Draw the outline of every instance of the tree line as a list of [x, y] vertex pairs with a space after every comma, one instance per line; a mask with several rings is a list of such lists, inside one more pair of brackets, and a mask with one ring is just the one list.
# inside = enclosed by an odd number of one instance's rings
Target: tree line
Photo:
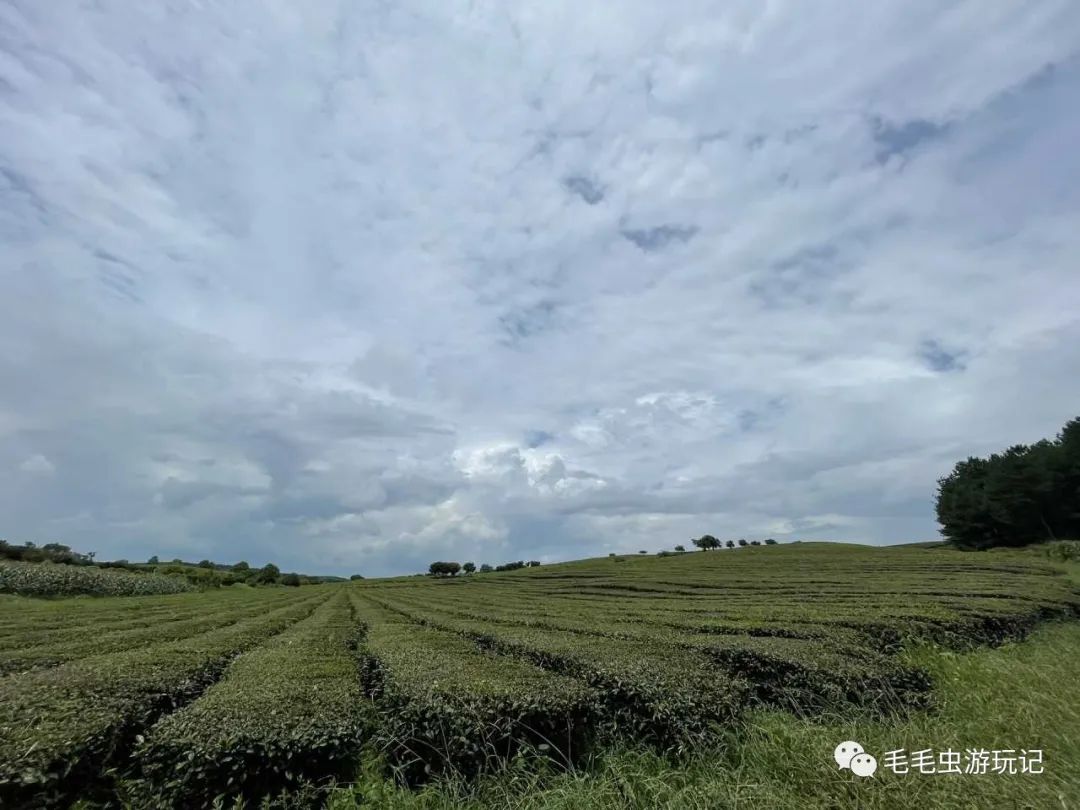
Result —
[[[343, 577], [311, 576], [292, 572], [282, 573], [277, 565], [270, 563], [254, 569], [245, 561], [229, 564], [215, 563], [206, 559], [196, 563], [185, 562], [178, 558], [163, 563], [156, 554], [143, 563], [130, 562], [125, 559], [96, 561], [96, 552], [79, 553], [66, 545], [54, 542], [39, 546], [32, 542], [17, 545], [0, 540], [0, 558], [33, 563], [48, 563], [121, 569], [138, 573], [154, 573], [184, 577], [194, 584], [206, 587], [228, 586], [237, 584], [298, 586], [333, 581], [343, 581]], [[361, 575], [353, 575], [350, 579], [362, 579]]]
[[943, 535], [955, 546], [968, 549], [983, 549], [998, 546], [1021, 546], [1037, 542], [1064, 539], [1080, 539], [1080, 421], [1079, 417], [1069, 421], [1053, 440], [1044, 439], [1031, 445], [1016, 445], [986, 458], [971, 457], [957, 463], [951, 473], [938, 481], [936, 511]]
[[[718, 549], [725, 547], [732, 550], [737, 544], [739, 547], [767, 545], [774, 545], [778, 543], [774, 538], [766, 538], [764, 542], [757, 540], [752, 540], [748, 541], [744, 538], [740, 538], [737, 542], [733, 540], [722, 541], [711, 535], [707, 534], [697, 538], [691, 538], [692, 544], [703, 551]], [[685, 551], [685, 546], [678, 545], [674, 547], [676, 551]]]
[[517, 561], [494, 566], [483, 564], [478, 567], [472, 562], [461, 564], [457, 562], [437, 561], [430, 564], [428, 574], [437, 577], [448, 576], [452, 577], [462, 573], [469, 574], [478, 573], [488, 573], [494, 571], [506, 571], [529, 567], [538, 567], [542, 564], [537, 560], [527, 561]]

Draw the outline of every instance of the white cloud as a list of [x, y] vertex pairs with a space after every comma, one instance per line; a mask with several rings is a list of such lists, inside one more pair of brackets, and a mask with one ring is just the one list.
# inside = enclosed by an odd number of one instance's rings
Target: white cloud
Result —
[[52, 475], [55, 471], [55, 466], [44, 455], [36, 454], [25, 459], [19, 466], [19, 470], [25, 473], [33, 475]]
[[[8, 536], [55, 537], [117, 557], [189, 554], [322, 570], [406, 571], [424, 567], [424, 555], [483, 554], [550, 559], [698, 534], [824, 536], [884, 542], [933, 536], [933, 482], [958, 458], [1055, 433], [1080, 401], [1078, 282], [1080, 8], [1067, 0], [1022, 4], [879, 2], [852, 16], [849, 3], [621, 3], [398, 4], [375, 10], [333, 3], [136, 7], [113, 0], [73, 8], [19, 0], [0, 7], [0, 233], [5, 271], [0, 290], [0, 509]], [[32, 476], [22, 467], [40, 456], [53, 474]]]

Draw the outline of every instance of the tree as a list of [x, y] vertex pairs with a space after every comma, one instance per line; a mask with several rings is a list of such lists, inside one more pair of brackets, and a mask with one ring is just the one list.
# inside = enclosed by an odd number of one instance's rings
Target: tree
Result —
[[680, 544], [675, 546], [674, 549], [677, 552], [685, 552], [685, 549], [686, 550], [684, 546]]
[[771, 538], [767, 538], [765, 541], [765, 545], [776, 545], [777, 543], [776, 539]]
[[643, 554], [643, 555], [648, 553], [647, 550], [639, 550], [638, 554]]
[[745, 547], [748, 545], [748, 541], [744, 538], [740, 538], [737, 544], [741, 547]]
[[711, 535], [706, 534], [701, 537], [694, 540], [694, 545], [701, 549], [703, 551], [707, 551], [711, 549], [716, 549], [720, 547], [720, 541]]
[[152, 565], [156, 565], [159, 564], [159, 559], [157, 555], [153, 555], [155, 556], [151, 556], [148, 560], [148, 564]]
[[207, 559], [203, 559], [198, 563], [198, 567], [206, 569], [212, 569], [214, 566], [212, 562]]
[[957, 547], [971, 549], [1024, 545], [1035, 542], [1080, 536], [1080, 417], [1067, 423], [1054, 440], [1044, 439], [1032, 445], [1015, 445], [985, 458], [970, 457], [957, 463], [949, 474], [938, 481], [936, 511], [943, 535]]
[[250, 565], [245, 561], [239, 561], [232, 566], [232, 570], [236, 572], [245, 572], [250, 570]]
[[538, 567], [541, 565], [540, 561], [534, 560], [532, 560], [528, 562], [527, 566], [530, 567]]
[[473, 574], [476, 570], [476, 565], [472, 562], [467, 562], [462, 566], [462, 570], [467, 574]]
[[727, 540], [725, 544], [728, 549], [732, 549], [736, 546], [735, 545], [734, 541], [730, 540]]
[[761, 542], [757, 540], [753, 540], [749, 542], [751, 546], [760, 546]]
[[281, 581], [282, 585], [293, 587], [299, 587], [301, 584], [301, 579], [297, 573], [288, 573], [282, 576]]
[[255, 578], [257, 583], [264, 584], [274, 584], [278, 582], [280, 578], [280, 569], [272, 563], [268, 563], [258, 571]]
[[481, 573], [489, 573], [493, 571], [493, 569], [491, 565], [485, 563], [480, 566], [479, 571]]
[[461, 565], [456, 562], [438, 561], [430, 564], [429, 569], [429, 573], [433, 576], [455, 576], [461, 569]]
[[616, 553], [612, 552], [607, 555], [610, 557], [616, 557]]

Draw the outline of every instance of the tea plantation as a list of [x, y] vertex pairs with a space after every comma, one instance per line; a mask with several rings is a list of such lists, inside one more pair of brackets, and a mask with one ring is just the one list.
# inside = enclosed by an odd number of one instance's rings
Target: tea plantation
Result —
[[827, 712], [863, 718], [921, 712], [934, 705], [933, 677], [899, 653], [919, 640], [958, 650], [1024, 638], [1040, 621], [1080, 617], [1080, 593], [1055, 565], [1038, 557], [913, 547], [884, 548], [806, 543], [650, 557], [635, 555], [449, 578], [413, 577], [316, 586], [61, 600], [0, 596], [0, 806], [14, 808], [84, 806], [211, 807], [216, 797], [291, 796], [294, 803], [321, 801], [318, 787], [350, 781], [366, 761], [411, 786], [448, 773], [470, 776], [495, 770], [516, 756], [535, 757], [558, 768], [581, 763], [589, 753], [630, 739], [668, 757], [731, 734], [747, 711], [766, 709], [805, 718]]

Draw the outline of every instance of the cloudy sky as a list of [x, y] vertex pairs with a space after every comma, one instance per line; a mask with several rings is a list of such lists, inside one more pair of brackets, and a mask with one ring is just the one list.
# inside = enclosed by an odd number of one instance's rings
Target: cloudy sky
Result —
[[961, 457], [1051, 435], [1080, 410], [1080, 12], [1077, 2], [708, 2], [704, 0], [303, 2], [0, 0], [0, 537], [62, 542], [109, 557], [274, 561], [289, 570], [372, 575], [416, 571], [435, 558], [497, 562], [668, 548], [696, 534], [896, 542], [935, 538], [934, 483]]

